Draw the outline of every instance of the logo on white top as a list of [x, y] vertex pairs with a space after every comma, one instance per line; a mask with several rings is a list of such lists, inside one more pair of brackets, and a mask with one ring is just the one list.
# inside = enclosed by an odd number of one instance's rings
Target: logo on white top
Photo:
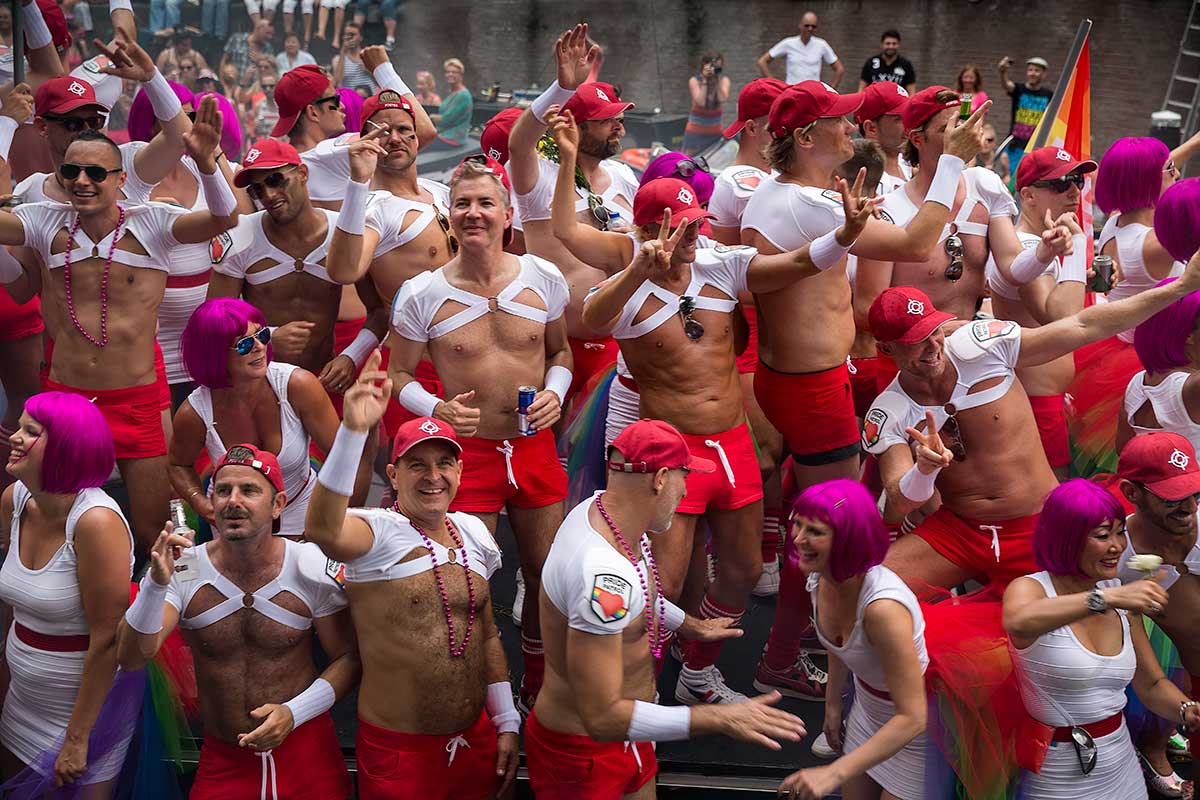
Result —
[[1190, 462], [1190, 457], [1179, 449], [1174, 449], [1169, 459], [1170, 464], [1182, 470], [1186, 470]]
[[611, 102], [610, 98], [606, 94], [603, 90], [597, 87], [595, 90], [598, 98], [603, 100], [607, 102]]
[[686, 188], [680, 188], [677, 197], [678, 201], [687, 205], [692, 205], [695, 199], [693, 193]]
[[925, 304], [921, 301], [914, 299], [908, 299], [907, 313], [913, 315], [924, 315], [925, 311]]
[[1071, 155], [1064, 150], [1060, 149], [1056, 153], [1056, 159], [1061, 161], [1068, 162], [1072, 160]]
[[440, 432], [440, 428], [436, 423], [431, 420], [427, 420], [419, 426], [420, 430], [428, 434], [435, 434]]
[[68, 88], [68, 91], [78, 96], [82, 96], [86, 94], [86, 90], [85, 86], [77, 82], [72, 82]]
[[256, 148], [251, 148], [248, 152], [244, 160], [243, 164], [252, 164], [260, 157], [261, 151]]

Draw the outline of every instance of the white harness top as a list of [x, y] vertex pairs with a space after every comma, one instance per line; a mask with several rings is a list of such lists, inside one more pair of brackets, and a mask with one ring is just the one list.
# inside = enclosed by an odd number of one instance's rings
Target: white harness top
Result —
[[[418, 185], [432, 195], [433, 203], [426, 203], [397, 196], [388, 191], [378, 190], [370, 193], [367, 208], [366, 225], [379, 232], [379, 240], [373, 254], [377, 257], [406, 244], [425, 230], [436, 218], [438, 211], [448, 216], [449, 190], [444, 184], [418, 177]], [[407, 226], [403, 223], [411, 212], [418, 212], [418, 216]]]
[[[1015, 217], [1018, 212], [1015, 202], [996, 173], [983, 167], [973, 167], [963, 170], [962, 177], [966, 192], [964, 199], [952, 220], [945, 225], [939, 239], [939, 243], [951, 235], [951, 225], [961, 234], [987, 237], [989, 224], [968, 220], [977, 205], [983, 205], [987, 210], [989, 218], [1000, 216]], [[906, 226], [919, 211], [920, 206], [914, 203], [905, 191], [896, 190], [886, 194], [882, 206], [884, 219], [900, 226]]]
[[[1192, 373], [1181, 371], [1172, 373], [1156, 386], [1145, 385], [1145, 370], [1134, 375], [1127, 386], [1124, 396], [1124, 412], [1128, 422], [1136, 434], [1146, 434], [1164, 430], [1176, 433], [1186, 438], [1196, 446], [1200, 446], [1200, 424], [1192, 420], [1183, 397], [1184, 386]], [[1134, 415], [1146, 402], [1150, 403], [1160, 428], [1152, 428], [1136, 425], [1133, 420]]]
[[[221, 274], [243, 279], [251, 285], [261, 285], [298, 272], [302, 272], [331, 284], [336, 283], [328, 274], [322, 262], [326, 259], [336, 224], [337, 213], [319, 207], [316, 211], [326, 216], [327, 229], [324, 241], [302, 258], [293, 257], [277, 247], [270, 241], [264, 228], [266, 211], [260, 211], [240, 218], [237, 226], [230, 232], [231, 238], [227, 253], [213, 268]], [[273, 265], [261, 271], [249, 272], [250, 267], [262, 260], [272, 261]]]
[[[425, 542], [406, 517], [389, 509], [381, 508], [351, 508], [347, 513], [362, 519], [369, 525], [375, 537], [367, 554], [345, 564], [345, 580], [354, 583], [403, 579], [432, 569], [432, 561], [426, 557], [403, 561], [413, 550], [426, 548]], [[468, 567], [487, 581], [500, 568], [502, 561], [501, 551], [493, 536], [477, 517], [461, 512], [452, 512], [446, 515], [462, 537]], [[463, 563], [462, 554], [457, 550], [453, 551], [436, 541], [430, 540], [438, 565]]]
[[[146, 254], [136, 253], [117, 247], [114, 262], [136, 268], [152, 269], [167, 272], [169, 268], [171, 251], [181, 245], [172, 233], [174, 222], [187, 211], [176, 206], [155, 202], [124, 206], [126, 214], [121, 234], [130, 233], [146, 250]], [[50, 269], [66, 266], [67, 251], [50, 254], [51, 243], [60, 229], [69, 230], [76, 213], [70, 205], [48, 202], [19, 205], [13, 212], [23, 222], [25, 233], [25, 245], [37, 251]], [[76, 232], [70, 260], [75, 263], [91, 257], [107, 258], [117, 228], [97, 242], [92, 242], [81, 225]]]
[[[527, 194], [518, 195], [522, 222], [551, 220], [551, 207], [559, 168], [558, 164], [539, 156], [537, 161], [539, 172], [538, 180], [533, 190]], [[610, 177], [610, 184], [599, 196], [608, 212], [621, 214], [630, 223], [629, 215], [639, 184], [636, 177], [627, 165], [610, 159], [599, 161], [599, 165]], [[579, 212], [588, 210], [588, 195], [576, 187], [575, 210]], [[620, 196], [629, 206], [622, 206], [613, 202]]]
[[[1106, 295], [1108, 302], [1132, 297], [1155, 286], [1159, 281], [1148, 274], [1143, 251], [1146, 237], [1153, 229], [1141, 223], [1132, 223], [1118, 227], [1121, 214], [1117, 213], [1107, 219], [1099, 237], [1097, 253], [1111, 241], [1116, 240], [1116, 262], [1120, 269], [1121, 279]], [[1185, 264], [1175, 261], [1167, 277], [1179, 277], [1183, 272]], [[1133, 343], [1135, 330], [1131, 328], [1118, 334], [1118, 338], [1127, 343]]]
[[779, 174], [773, 174], [760, 182], [744, 209], [741, 226], [743, 230], [749, 229], [757, 231], [779, 250], [785, 252], [797, 249], [842, 225], [844, 221], [844, 212], [840, 193], [830, 190], [784, 182]]
[[761, 182], [769, 177], [769, 173], [749, 165], [734, 165], [724, 169], [716, 176], [713, 192], [709, 202], [709, 211], [715, 215], [712, 224], [717, 226], [738, 228], [742, 226], [743, 213], [751, 197]]

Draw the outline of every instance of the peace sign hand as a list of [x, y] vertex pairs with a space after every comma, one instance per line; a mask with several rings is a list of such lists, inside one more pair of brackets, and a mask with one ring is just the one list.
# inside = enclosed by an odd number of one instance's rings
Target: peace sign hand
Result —
[[661, 276], [669, 269], [673, 252], [688, 227], [687, 223], [679, 224], [672, 235], [670, 228], [671, 220], [671, 209], [665, 208], [658, 238], [644, 242], [639, 249], [631, 266], [635, 269], [640, 270], [646, 277], [653, 278]]
[[100, 68], [103, 73], [142, 83], [150, 81], [154, 76], [156, 69], [153, 59], [134, 41], [129, 41], [119, 30], [110, 46], [98, 38], [93, 40], [94, 46], [109, 59], [111, 65]]
[[884, 201], [882, 196], [867, 197], [863, 192], [866, 172], [866, 167], [860, 169], [851, 188], [843, 178], [836, 178], [835, 190], [841, 194], [845, 221], [834, 237], [844, 247], [852, 245], [865, 228], [870, 218], [876, 214], [876, 208]]
[[555, 57], [557, 65], [557, 79], [560, 86], [565, 89], [572, 90], [585, 82], [600, 51], [599, 46], [588, 39], [588, 24], [580, 23], [559, 37], [555, 45]]
[[906, 432], [917, 445], [915, 450], [916, 464], [919, 471], [926, 475], [930, 475], [941, 469], [949, 466], [953, 461], [953, 456], [944, 446], [932, 411], [926, 410], [926, 427], [924, 433], [913, 427], [906, 428]]

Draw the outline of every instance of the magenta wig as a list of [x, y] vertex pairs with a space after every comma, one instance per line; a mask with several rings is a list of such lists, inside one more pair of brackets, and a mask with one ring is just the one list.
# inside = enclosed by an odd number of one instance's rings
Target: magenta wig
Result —
[[[241, 300], [226, 298], [213, 298], [202, 303], [192, 314], [181, 336], [180, 354], [186, 368], [196, 382], [210, 389], [229, 387], [228, 361], [234, 342], [245, 335], [248, 323], [253, 322], [263, 326], [267, 324], [261, 312], [254, 306]], [[271, 350], [268, 345], [267, 358], [271, 359]]]
[[[1200, 314], [1200, 291], [1189, 294], [1171, 304], [1140, 324], [1135, 329], [1134, 348], [1141, 363], [1148, 372], [1164, 372], [1189, 365], [1190, 361], [1185, 350], [1187, 339], [1195, 329], [1196, 321]], [[1158, 286], [1169, 284], [1177, 279], [1172, 277], [1159, 282]]]
[[[133, 100], [128, 114], [127, 129], [131, 141], [137, 141], [148, 142], [153, 137], [156, 118], [150, 101], [143, 89], [139, 89]], [[167, 82], [183, 105], [194, 103], [193, 93], [185, 85], [172, 81]]]
[[830, 577], [839, 582], [864, 573], [884, 560], [889, 544], [889, 536], [880, 516], [876, 502], [861, 483], [846, 479], [837, 479], [809, 487], [796, 500], [790, 512], [790, 519], [800, 516], [825, 523], [833, 529], [833, 541], [829, 562]]
[[115, 465], [115, 451], [109, 426], [96, 406], [81, 395], [52, 391], [34, 395], [25, 402], [24, 411], [41, 425], [46, 439], [39, 479], [42, 491], [57, 494], [75, 494], [87, 488], [100, 487], [107, 481]]
[[1189, 178], [1175, 183], [1164, 191], [1155, 206], [1154, 231], [1159, 242], [1176, 261], [1187, 263], [1200, 249], [1200, 178]]
[[1054, 575], [1088, 577], [1079, 566], [1080, 555], [1085, 542], [1095, 528], [1106, 523], [1125, 521], [1125, 511], [1115, 496], [1097, 484], [1077, 477], [1059, 485], [1047, 496], [1034, 532], [1032, 546], [1034, 559], [1039, 566]]
[[222, 115], [222, 133], [220, 143], [221, 148], [228, 158], [235, 161], [239, 159], [243, 142], [243, 138], [238, 116], [234, 108], [224, 96], [214, 91], [197, 92], [193, 99], [194, 107], [198, 106], [203, 98], [210, 95], [215, 98], [219, 109]]
[[1102, 159], [1097, 173], [1095, 193], [1097, 205], [1106, 213], [1128, 212], [1143, 208], [1154, 207], [1162, 190], [1162, 173], [1170, 152], [1164, 142], [1148, 137], [1127, 137], [1118, 140], [1110, 147]]
[[362, 127], [361, 112], [364, 101], [362, 95], [352, 89], [346, 88], [339, 88], [337, 92], [341, 100], [342, 108], [345, 114], [345, 132], [360, 132]]
[[664, 177], [672, 177], [688, 183], [696, 193], [699, 204], [706, 207], [713, 193], [715, 183], [711, 174], [702, 170], [697, 167], [690, 177], [685, 177], [677, 171], [680, 162], [689, 161], [695, 164], [692, 157], [680, 152], [671, 152], [664, 153], [651, 161], [641, 177], [639, 185], [643, 186], [652, 180]]

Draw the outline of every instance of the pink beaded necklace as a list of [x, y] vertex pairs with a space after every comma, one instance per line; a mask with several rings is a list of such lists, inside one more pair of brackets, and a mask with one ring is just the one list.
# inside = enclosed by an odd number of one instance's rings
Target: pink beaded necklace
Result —
[[[466, 633], [461, 642], [455, 645], [456, 633], [449, 598], [435, 553], [433, 542], [423, 529], [409, 518], [409, 523], [421, 537], [430, 557], [434, 574], [441, 596], [448, 629], [449, 654], [456, 659], [465, 654], [470, 640], [475, 616], [476, 598], [464, 540], [451, 520], [447, 516], [446, 520], [447, 528], [456, 548], [460, 551], [468, 591], [469, 605]], [[394, 502], [391, 510], [402, 515], [397, 503]], [[451, 560], [453, 560], [453, 551], [451, 550]]]
[[64, 278], [66, 302], [70, 316], [77, 330], [95, 346], [102, 348], [108, 344], [107, 327], [108, 297], [108, 284], [111, 267], [117, 243], [121, 237], [125, 214], [124, 208], [118, 205], [118, 221], [109, 250], [102, 278], [100, 294], [101, 309], [100, 328], [100, 340], [95, 339], [80, 323], [75, 313], [71, 285], [71, 257], [75, 244], [75, 237], [80, 224], [80, 217], [77, 213], [70, 229], [65, 256], [65, 271]]
[[639, 548], [651, 570], [656, 587], [658, 606], [657, 616], [655, 615], [646, 578], [638, 560], [635, 556], [632, 549], [605, 509], [601, 500], [602, 494], [596, 496], [595, 503], [597, 509], [613, 533], [614, 537], [636, 569], [641, 583], [644, 597], [644, 607], [650, 615], [651, 622], [649, 626], [650, 652], [655, 660], [660, 660], [665, 642], [663, 623], [665, 616], [665, 603], [660, 574], [650, 548], [646, 544], [645, 535], [639, 541]]

